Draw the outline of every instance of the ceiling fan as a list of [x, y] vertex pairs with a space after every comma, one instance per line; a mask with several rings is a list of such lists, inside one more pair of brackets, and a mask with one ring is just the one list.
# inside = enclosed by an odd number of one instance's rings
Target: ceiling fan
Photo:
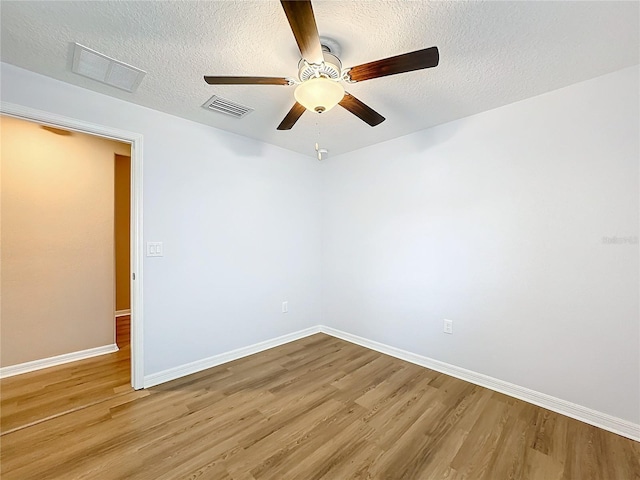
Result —
[[290, 130], [306, 110], [321, 113], [328, 111], [336, 105], [341, 106], [373, 127], [384, 121], [384, 117], [346, 91], [341, 82], [352, 83], [437, 66], [439, 62], [439, 53], [436, 46], [387, 58], [344, 69], [338, 57], [326, 46], [321, 44], [312, 7], [310, 0], [280, 0], [286, 15], [302, 57], [299, 63], [299, 80], [285, 77], [211, 76], [204, 76], [206, 83], [213, 85], [249, 84], [254, 85], [297, 85], [294, 94], [296, 102], [277, 128], [279, 130]]

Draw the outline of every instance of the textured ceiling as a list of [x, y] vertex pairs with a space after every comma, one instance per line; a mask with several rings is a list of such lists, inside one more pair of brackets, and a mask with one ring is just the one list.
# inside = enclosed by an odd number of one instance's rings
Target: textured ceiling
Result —
[[[152, 1], [16, 2], [3, 0], [0, 5], [1, 31], [1, 60], [9, 63], [89, 89], [306, 154], [312, 155], [319, 128], [321, 143], [332, 156], [497, 107], [639, 63], [639, 2], [556, 2], [534, 1], [499, 2], [417, 1], [313, 1], [319, 33], [339, 41], [342, 51], [340, 56], [345, 67], [436, 45], [440, 51], [440, 65], [436, 68], [367, 81], [348, 86], [348, 90], [388, 119], [374, 129], [338, 106], [323, 115], [306, 112], [290, 132], [275, 129], [293, 104], [293, 86], [208, 86], [202, 75], [296, 76], [299, 53], [279, 1]], [[70, 73], [73, 41], [148, 71], [138, 90], [131, 94]], [[201, 106], [213, 93], [252, 107], [256, 110], [240, 120], [204, 110]]]

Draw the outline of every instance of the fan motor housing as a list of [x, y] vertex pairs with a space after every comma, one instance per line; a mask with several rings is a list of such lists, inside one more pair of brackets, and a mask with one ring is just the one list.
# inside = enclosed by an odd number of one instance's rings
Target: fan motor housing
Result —
[[321, 76], [332, 79], [337, 80], [341, 77], [342, 64], [338, 57], [329, 52], [325, 51], [323, 53], [324, 61], [321, 65], [307, 63], [304, 59], [301, 59], [299, 63], [299, 79], [303, 82], [311, 78]]

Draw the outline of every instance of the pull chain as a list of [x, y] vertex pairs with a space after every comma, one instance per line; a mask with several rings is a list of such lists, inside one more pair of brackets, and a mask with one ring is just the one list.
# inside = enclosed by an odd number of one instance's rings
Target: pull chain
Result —
[[315, 149], [317, 153], [317, 159], [322, 162], [324, 154], [325, 156], [328, 152], [328, 150], [320, 147], [320, 129], [318, 119], [318, 117], [316, 117], [317, 139], [316, 143], [315, 144]]

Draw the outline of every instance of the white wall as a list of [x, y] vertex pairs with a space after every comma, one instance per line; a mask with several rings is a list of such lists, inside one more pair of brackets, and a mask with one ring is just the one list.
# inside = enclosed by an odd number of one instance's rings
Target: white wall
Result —
[[[501, 379], [637, 423], [640, 419], [639, 244], [603, 244], [603, 237], [639, 236], [639, 127], [638, 67], [634, 67], [448, 124], [327, 160], [323, 165], [324, 182], [323, 267], [323, 319], [325, 324], [360, 336]], [[442, 332], [444, 317], [454, 321], [454, 335]]]
[[[606, 245], [602, 236], [638, 236], [638, 67], [631, 68], [525, 101], [318, 163], [310, 158], [88, 91], [3, 64], [1, 100], [144, 134], [144, 240], [165, 242], [165, 257], [145, 259], [145, 375], [321, 323], [539, 391], [638, 423], [640, 394], [638, 245]], [[454, 336], [442, 334], [442, 318], [454, 319]], [[280, 314], [280, 301], [289, 300], [290, 314]]]
[[[1, 100], [105, 126], [144, 134], [144, 240], [164, 242], [164, 258], [144, 258], [144, 371], [146, 375], [285, 334], [320, 323], [320, 182], [317, 160], [132, 104], [35, 74], [8, 64], [2, 64]], [[281, 314], [282, 300], [289, 300], [289, 314]]]

